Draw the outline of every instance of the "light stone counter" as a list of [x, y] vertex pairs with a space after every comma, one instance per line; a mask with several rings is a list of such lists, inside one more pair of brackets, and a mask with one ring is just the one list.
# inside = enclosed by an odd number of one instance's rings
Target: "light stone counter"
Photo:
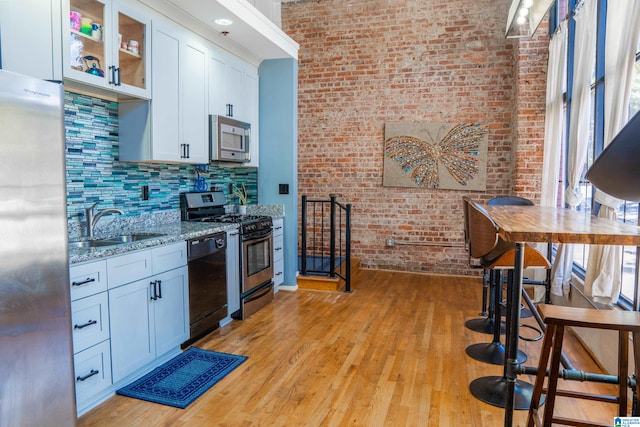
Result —
[[[161, 213], [130, 216], [107, 216], [99, 222], [95, 228], [95, 236], [91, 239], [100, 239], [129, 234], [162, 234], [158, 237], [113, 245], [91, 248], [75, 248], [69, 249], [69, 264], [73, 264], [95, 260], [104, 257], [118, 255], [128, 252], [182, 240], [187, 240], [239, 227], [239, 224], [187, 222], [180, 221], [180, 211], [166, 211]], [[284, 205], [247, 205], [247, 213], [253, 215], [267, 215], [275, 218], [284, 217]], [[88, 239], [82, 236], [83, 225], [76, 221], [69, 224], [69, 242], [75, 242]]]

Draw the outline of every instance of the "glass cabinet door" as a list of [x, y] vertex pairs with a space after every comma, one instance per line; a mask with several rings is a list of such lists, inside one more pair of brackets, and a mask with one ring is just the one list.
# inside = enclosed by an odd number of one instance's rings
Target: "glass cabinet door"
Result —
[[[151, 94], [150, 85], [150, 71], [148, 61], [150, 49], [150, 17], [128, 3], [115, 0], [69, 0], [62, 3], [69, 6], [68, 12], [63, 10], [64, 38], [63, 62], [64, 76], [73, 81], [100, 87], [119, 94], [130, 95], [137, 98], [149, 99]], [[69, 24], [65, 24], [67, 12], [69, 16]]]
[[69, 38], [68, 46], [62, 54], [66, 56], [65, 65], [65, 73], [78, 80], [99, 85], [108, 85], [109, 72], [106, 68], [109, 63], [107, 43], [105, 43], [105, 32], [109, 30], [108, 14], [104, 2], [97, 0], [71, 0], [69, 16]]
[[148, 69], [147, 56], [150, 51], [148, 44], [150, 28], [147, 19], [134, 9], [130, 9], [119, 3], [118, 10], [113, 12], [116, 14], [118, 33], [114, 44], [117, 60], [116, 85], [122, 86], [122, 90], [142, 96], [148, 95], [148, 88], [150, 70]]

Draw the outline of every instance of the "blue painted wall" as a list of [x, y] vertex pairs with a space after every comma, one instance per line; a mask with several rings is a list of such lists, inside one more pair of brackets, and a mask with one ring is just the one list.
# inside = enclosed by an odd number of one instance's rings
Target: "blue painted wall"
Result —
[[[284, 233], [285, 259], [284, 285], [296, 286], [298, 234], [297, 128], [297, 111], [298, 95], [297, 91], [298, 73], [298, 61], [293, 59], [264, 60], [259, 67], [259, 109], [260, 125], [259, 130], [260, 146], [259, 155], [261, 167], [258, 172], [259, 204], [283, 204], [285, 208]], [[279, 194], [279, 184], [289, 184], [289, 194]]]
[[[100, 201], [100, 208], [111, 207], [121, 208], [128, 215], [179, 209], [179, 192], [193, 191], [196, 174], [194, 165], [180, 165], [132, 163], [118, 161], [119, 154], [118, 123], [118, 103], [97, 98], [65, 92], [66, 171], [67, 183], [67, 205], [68, 219], [83, 221], [84, 208], [95, 202]], [[226, 193], [229, 203], [236, 203], [235, 197], [228, 194], [228, 183], [239, 184], [246, 183], [249, 194], [249, 203], [257, 203], [257, 169], [246, 167], [223, 168], [211, 165], [208, 172], [204, 175], [209, 187], [217, 187]], [[145, 201], [141, 200], [142, 185], [149, 185], [149, 200]]]

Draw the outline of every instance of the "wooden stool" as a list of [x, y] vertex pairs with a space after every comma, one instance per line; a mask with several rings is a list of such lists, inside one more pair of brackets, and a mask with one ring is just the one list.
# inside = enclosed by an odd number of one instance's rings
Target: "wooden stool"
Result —
[[[538, 310], [546, 325], [546, 331], [539, 363], [537, 376], [529, 410], [527, 426], [551, 426], [554, 422], [558, 424], [580, 426], [599, 426], [604, 425], [590, 422], [558, 417], [553, 416], [555, 397], [560, 396], [577, 398], [619, 404], [618, 416], [627, 416], [627, 405], [629, 336], [630, 331], [633, 336], [635, 368], [636, 373], [640, 372], [640, 313], [631, 311], [586, 309], [540, 304]], [[557, 383], [559, 374], [563, 335], [565, 326], [615, 330], [619, 332], [618, 347], [618, 381], [619, 387], [618, 396], [612, 396], [557, 390]], [[550, 354], [552, 352], [546, 395], [546, 401], [542, 422], [539, 416], [539, 405]], [[640, 391], [640, 384], [636, 384], [636, 391]]]

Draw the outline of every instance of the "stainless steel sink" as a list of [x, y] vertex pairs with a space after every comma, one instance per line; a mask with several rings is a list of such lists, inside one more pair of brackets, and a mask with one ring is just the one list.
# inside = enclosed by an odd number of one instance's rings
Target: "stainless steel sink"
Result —
[[104, 242], [109, 242], [113, 244], [117, 244], [137, 241], [155, 238], [164, 236], [162, 234], [146, 233], [138, 233], [134, 234], [129, 234], [123, 235], [102, 239], [100, 240]]
[[110, 242], [99, 240], [86, 240], [82, 241], [71, 242], [70, 241], [68, 245], [70, 249], [87, 248], [92, 248], [99, 247], [110, 246], [118, 244], [114, 242]]
[[163, 234], [147, 233], [136, 233], [134, 234], [129, 234], [94, 240], [86, 240], [73, 242], [69, 242], [69, 249], [90, 248], [112, 246], [120, 244], [155, 238], [164, 236]]

